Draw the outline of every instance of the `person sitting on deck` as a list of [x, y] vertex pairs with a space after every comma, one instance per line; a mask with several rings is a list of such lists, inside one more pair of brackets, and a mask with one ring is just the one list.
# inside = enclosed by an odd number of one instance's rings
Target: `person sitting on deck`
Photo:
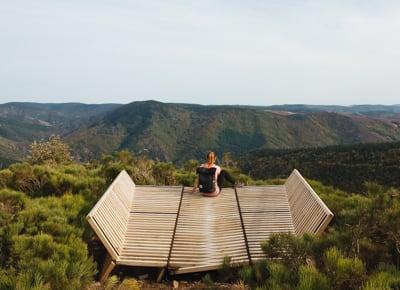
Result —
[[197, 168], [196, 172], [198, 176], [196, 179], [192, 192], [194, 192], [198, 189], [205, 196], [211, 197], [216, 196], [221, 192], [222, 186], [226, 180], [233, 185], [235, 184], [235, 179], [225, 170], [221, 169], [221, 167], [215, 164], [217, 157], [213, 151], [209, 151], [207, 154], [207, 163], [202, 164], [201, 166]]

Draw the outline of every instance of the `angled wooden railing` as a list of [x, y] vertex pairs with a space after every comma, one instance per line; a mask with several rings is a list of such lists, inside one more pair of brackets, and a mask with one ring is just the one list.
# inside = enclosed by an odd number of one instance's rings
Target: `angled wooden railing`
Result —
[[333, 218], [333, 214], [325, 204], [301, 175], [295, 168], [285, 183], [289, 205], [292, 216], [293, 224], [296, 234], [313, 233], [319, 233], [323, 232]]
[[[87, 219], [93, 229], [107, 250], [109, 256], [107, 256], [105, 263], [106, 267], [104, 267], [105, 271], [111, 271], [112, 268], [118, 260], [122, 250], [130, 214], [131, 203], [134, 195], [135, 185], [125, 170], [123, 170], [117, 177], [109, 187], [87, 216]], [[108, 273], [102, 273], [102, 277], [106, 274]]]
[[127, 173], [123, 170], [117, 177], [87, 216], [89, 223], [105, 247], [108, 253], [100, 278], [103, 282], [116, 265], [156, 267], [161, 269], [159, 278], [166, 268], [176, 274], [210, 270], [219, 268], [224, 257], [229, 256], [236, 265], [248, 263], [265, 257], [260, 246], [261, 241], [268, 240], [273, 233], [287, 232], [296, 234], [311, 233], [320, 233], [325, 229], [333, 217], [332, 213], [296, 169], [294, 170], [284, 185], [274, 186], [253, 186], [236, 189], [225, 188], [219, 196], [212, 198], [203, 197], [200, 193], [193, 194], [187, 189], [177, 186], [136, 186]]

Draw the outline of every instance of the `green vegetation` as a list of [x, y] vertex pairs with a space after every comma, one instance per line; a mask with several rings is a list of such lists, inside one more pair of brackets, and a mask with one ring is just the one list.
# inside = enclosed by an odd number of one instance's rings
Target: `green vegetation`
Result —
[[[0, 171], [0, 289], [84, 289], [92, 284], [98, 271], [99, 255], [104, 250], [88, 226], [85, 217], [105, 189], [121, 170], [125, 169], [137, 184], [178, 184], [191, 185], [195, 177], [194, 170], [198, 164], [196, 160], [189, 160], [179, 169], [174, 164], [151, 160], [142, 155], [133, 155], [127, 151], [121, 151], [111, 155], [104, 155], [101, 160], [80, 164], [71, 160], [68, 147], [58, 139], [54, 138], [31, 147], [30, 157], [24, 162], [14, 164]], [[317, 236], [307, 236], [297, 237], [286, 234], [276, 235], [261, 245], [268, 259], [240, 268], [231, 267], [229, 258], [225, 258], [223, 269], [205, 277], [202, 282], [212, 290], [214, 282], [231, 282], [240, 284], [242, 280], [253, 289], [361, 289], [400, 289], [400, 191], [393, 188], [387, 189], [375, 183], [367, 183], [363, 195], [342, 191], [311, 180], [312, 186], [335, 214], [335, 218], [325, 234]], [[244, 184], [275, 183], [280, 181], [256, 181], [240, 172], [229, 153], [220, 158], [224, 165]], [[115, 277], [109, 279], [102, 289], [135, 289], [139, 284], [134, 280], [121, 283]], [[48, 150], [53, 151], [49, 160]], [[54, 150], [61, 147], [66, 150]]]
[[250, 152], [243, 158], [239, 164], [243, 172], [255, 178], [261, 179], [280, 178], [286, 178], [295, 167], [307, 178], [318, 180], [326, 184], [352, 192], [366, 192], [366, 181], [374, 182], [389, 187], [400, 187], [400, 143], [396, 143], [364, 144], [318, 148], [287, 150], [261, 150]]
[[[400, 115], [398, 106], [369, 106], [347, 107], [311, 106], [264, 107], [248, 106], [205, 106], [190, 104], [176, 104], [145, 101], [121, 105], [112, 104], [90, 105], [69, 103], [63, 104], [10, 103], [0, 105], [0, 159], [19, 160], [27, 153], [29, 144], [35, 140], [46, 139], [53, 134], [61, 135], [72, 148], [74, 157], [80, 161], [87, 161], [91, 159], [100, 159], [102, 155], [126, 149], [137, 154], [146, 153], [150, 158], [182, 164], [187, 160], [203, 158], [204, 152], [211, 149], [218, 153], [231, 152], [237, 158], [251, 150], [267, 148], [288, 148], [315, 147], [331, 145], [376, 142], [400, 141]], [[7, 162], [2, 162], [1, 166], [8, 166]]]
[[[53, 136], [47, 141], [36, 142], [32, 144], [30, 154], [25, 162], [15, 163], [0, 171], [0, 289], [83, 289], [92, 282], [97, 271], [96, 261], [98, 261], [101, 246], [88, 226], [85, 217], [88, 212], [114, 178], [125, 168], [136, 184], [193, 185], [195, 176], [194, 172], [199, 163], [191, 159], [180, 169], [173, 164], [150, 160], [144, 156], [133, 156], [127, 151], [121, 151], [111, 155], [106, 155], [98, 162], [83, 164], [72, 162], [69, 147], [60, 141], [59, 137]], [[250, 178], [245, 178], [234, 168], [231, 172], [240, 180], [247, 184], [256, 182]], [[126, 284], [117, 289], [128, 289]], [[232, 162], [227, 154], [224, 160]]]
[[75, 103], [56, 104], [22, 103], [12, 103], [0, 104], [0, 168], [6, 167], [13, 161], [21, 160], [26, 154], [29, 148], [29, 144], [35, 140], [39, 140], [46, 139], [53, 134], [64, 135], [77, 129], [91, 124], [103, 116], [108, 112], [120, 106], [115, 104], [109, 104], [91, 105]]
[[319, 111], [304, 112], [293, 114], [284, 114], [259, 107], [227, 106], [207, 106], [183, 104], [171, 104], [152, 101], [145, 102], [134, 102], [120, 107], [106, 115], [102, 120], [90, 126], [80, 128], [67, 136], [67, 140], [76, 152], [88, 152], [94, 158], [106, 153], [124, 149], [137, 153], [146, 151], [149, 157], [181, 164], [187, 160], [203, 158], [203, 154], [208, 150], [213, 150], [220, 154], [224, 152], [231, 152], [236, 158], [252, 150], [266, 148], [289, 148], [310, 147], [367, 142], [386, 142], [400, 140], [400, 128], [389, 120], [356, 115]]
[[[224, 267], [220, 272], [215, 274], [214, 280], [230, 277], [231, 281], [242, 280], [253, 289], [278, 289], [282, 290], [301, 289], [400, 289], [400, 191], [392, 189], [387, 190], [376, 184], [367, 184], [367, 195], [351, 194], [329, 187], [327, 187], [316, 181], [311, 181], [312, 185], [335, 214], [333, 222], [324, 234], [315, 236], [306, 235], [298, 237], [285, 233], [273, 235], [270, 239], [262, 244], [266, 259], [245, 267], [238, 269]], [[229, 276], [226, 271], [231, 271]]]

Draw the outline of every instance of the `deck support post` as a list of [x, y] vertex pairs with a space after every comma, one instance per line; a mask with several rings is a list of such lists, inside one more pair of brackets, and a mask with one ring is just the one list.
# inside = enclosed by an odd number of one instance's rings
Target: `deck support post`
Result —
[[157, 281], [157, 283], [161, 282], [164, 277], [165, 272], [166, 268], [164, 267], [162, 268], [161, 268], [157, 277], [156, 283]]
[[103, 266], [100, 276], [100, 282], [103, 283], [104, 283], [115, 266], [116, 264], [115, 262], [109, 254], [107, 253]]

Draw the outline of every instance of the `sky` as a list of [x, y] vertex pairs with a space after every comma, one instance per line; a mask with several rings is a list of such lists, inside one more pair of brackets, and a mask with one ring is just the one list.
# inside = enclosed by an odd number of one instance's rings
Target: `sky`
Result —
[[7, 1], [0, 1], [0, 103], [12, 101], [55, 102], [122, 103], [151, 99], [167, 102], [178, 102], [208, 104], [236, 104], [263, 105], [300, 103], [349, 105], [354, 104], [400, 104], [400, 1], [345, 0], [341, 1], [237, 0], [166, 1], [104, 0], [17, 0]]

